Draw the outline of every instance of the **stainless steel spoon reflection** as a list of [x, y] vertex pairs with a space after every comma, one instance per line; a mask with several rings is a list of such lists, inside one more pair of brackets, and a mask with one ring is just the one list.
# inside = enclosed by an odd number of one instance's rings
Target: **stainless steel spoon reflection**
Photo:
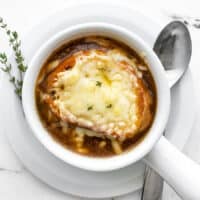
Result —
[[[166, 26], [161, 32], [158, 37], [154, 45], [153, 49], [157, 55], [171, 79], [170, 82], [170, 86], [173, 86], [184, 74], [187, 71], [191, 57], [192, 47], [190, 34], [186, 26], [182, 22], [178, 21], [173, 21]], [[162, 198], [163, 184], [163, 179], [154, 171], [150, 167], [146, 167], [144, 183], [142, 194], [142, 200], [159, 200]]]

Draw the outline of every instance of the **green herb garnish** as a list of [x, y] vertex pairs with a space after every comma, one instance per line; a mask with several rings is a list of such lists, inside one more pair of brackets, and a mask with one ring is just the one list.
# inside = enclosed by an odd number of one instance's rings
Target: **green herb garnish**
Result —
[[108, 104], [107, 106], [106, 104], [106, 108], [111, 108], [112, 106], [112, 104]]
[[93, 109], [93, 106], [89, 106], [87, 109], [88, 111]]
[[101, 87], [102, 83], [100, 81], [96, 81], [96, 86]]
[[24, 62], [24, 58], [22, 54], [21, 47], [21, 42], [18, 37], [18, 33], [15, 31], [11, 31], [8, 27], [8, 25], [4, 22], [2, 18], [0, 16], [0, 29], [4, 30], [9, 40], [9, 44], [13, 51], [14, 51], [15, 59], [17, 66], [19, 74], [19, 79], [13, 75], [12, 70], [13, 67], [12, 67], [11, 63], [8, 62], [8, 57], [5, 52], [1, 53], [0, 54], [0, 63], [4, 66], [0, 68], [2, 71], [8, 74], [10, 81], [13, 85], [15, 89], [15, 92], [21, 100], [21, 96], [23, 81], [23, 75], [27, 69], [27, 65]]

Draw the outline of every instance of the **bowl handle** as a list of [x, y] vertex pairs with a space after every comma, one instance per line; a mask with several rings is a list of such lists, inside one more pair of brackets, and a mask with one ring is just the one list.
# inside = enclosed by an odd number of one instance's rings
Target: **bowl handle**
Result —
[[144, 162], [154, 169], [156, 171], [165, 179], [168, 184], [172, 186], [177, 193], [184, 199], [189, 200], [200, 200], [200, 166], [185, 155], [182, 153], [163, 136], [162, 135], [160, 139], [149, 154], [144, 158]]

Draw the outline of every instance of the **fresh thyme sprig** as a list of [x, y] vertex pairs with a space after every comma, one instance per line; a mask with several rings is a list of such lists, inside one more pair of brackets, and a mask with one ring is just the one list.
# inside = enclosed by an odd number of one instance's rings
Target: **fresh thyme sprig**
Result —
[[0, 53], [0, 63], [4, 65], [5, 66], [1, 68], [4, 72], [8, 74], [9, 77], [15, 88], [15, 91], [16, 93], [19, 97], [21, 100], [21, 94], [23, 82], [23, 75], [27, 69], [27, 65], [24, 62], [24, 58], [22, 54], [21, 47], [21, 42], [18, 37], [18, 33], [15, 31], [11, 31], [8, 27], [8, 25], [4, 22], [2, 18], [0, 16], [0, 28], [5, 31], [5, 32], [7, 35], [9, 40], [9, 44], [14, 52], [15, 58], [15, 59], [19, 73], [20, 79], [18, 80], [12, 73], [12, 66], [8, 61], [7, 55], [4, 53]]

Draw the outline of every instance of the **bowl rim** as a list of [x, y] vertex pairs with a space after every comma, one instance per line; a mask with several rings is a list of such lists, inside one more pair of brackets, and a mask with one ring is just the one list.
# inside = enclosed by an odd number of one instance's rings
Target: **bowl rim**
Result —
[[[46, 149], [58, 158], [71, 165], [84, 169], [92, 171], [106, 171], [115, 170], [129, 165], [143, 158], [153, 147], [159, 139], [166, 125], [168, 119], [170, 107], [170, 91], [165, 72], [158, 58], [151, 48], [136, 34], [120, 26], [107, 23], [93, 22], [91, 23], [85, 23], [72, 26], [61, 31], [56, 34], [44, 43], [39, 49], [30, 61], [28, 70], [26, 71], [22, 91], [22, 103], [26, 119], [30, 128], [38, 140], [44, 145]], [[67, 149], [53, 139], [43, 126], [38, 114], [35, 102], [35, 83], [42, 65], [53, 51], [68, 40], [72, 40], [84, 35], [94, 35], [95, 31], [98, 35], [102, 35], [120, 40], [132, 48], [139, 54], [145, 52], [145, 58], [147, 61], [155, 82], [157, 93], [157, 109], [152, 126], [143, 140], [137, 146], [125, 153], [111, 157], [101, 158], [89, 157], [75, 153]]]

